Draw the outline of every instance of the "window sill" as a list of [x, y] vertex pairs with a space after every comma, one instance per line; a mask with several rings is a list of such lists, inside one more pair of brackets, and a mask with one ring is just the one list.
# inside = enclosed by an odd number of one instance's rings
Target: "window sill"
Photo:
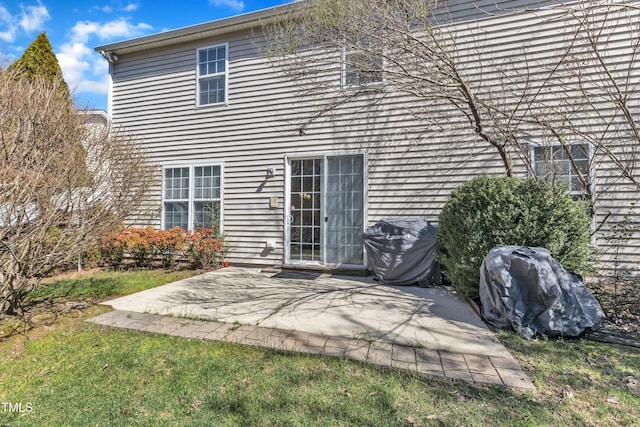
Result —
[[198, 104], [195, 106], [195, 110], [205, 109], [212, 108], [222, 108], [230, 106], [228, 102], [223, 102], [225, 103], [207, 104], [202, 105]]
[[351, 84], [351, 85], [344, 83], [341, 86], [343, 90], [350, 90], [354, 91], [359, 90], [365, 90], [368, 88], [373, 88], [371, 89], [382, 87], [387, 82], [383, 81], [379, 81], [381, 82], [376, 82], [361, 84]]

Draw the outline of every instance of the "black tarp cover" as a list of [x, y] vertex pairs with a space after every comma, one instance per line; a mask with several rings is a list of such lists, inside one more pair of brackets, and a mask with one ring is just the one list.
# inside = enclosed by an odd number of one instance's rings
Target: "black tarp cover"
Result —
[[364, 232], [364, 243], [367, 254], [368, 265], [372, 270], [380, 283], [394, 285], [433, 284], [441, 283], [439, 264], [434, 260], [437, 248], [436, 241], [436, 227], [423, 218], [386, 218], [379, 221]]
[[560, 263], [554, 260], [547, 249], [517, 246], [500, 246], [492, 249], [483, 261], [480, 271], [480, 286], [479, 290], [483, 316], [489, 323], [498, 328], [505, 329], [510, 328], [521, 333], [526, 338], [530, 338], [537, 333], [553, 336], [579, 336], [587, 329], [595, 330], [599, 327], [604, 314], [598, 302], [578, 276], [565, 270]]

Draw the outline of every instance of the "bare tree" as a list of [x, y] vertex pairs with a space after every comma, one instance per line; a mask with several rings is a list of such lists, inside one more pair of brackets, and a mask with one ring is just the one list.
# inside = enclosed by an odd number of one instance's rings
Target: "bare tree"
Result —
[[150, 181], [153, 177], [148, 160], [136, 142], [125, 135], [110, 132], [109, 127], [96, 127], [88, 124], [85, 116], [56, 94], [63, 80], [56, 78], [53, 82], [37, 78], [30, 81], [16, 71], [0, 70], [0, 314], [20, 314], [25, 297], [39, 284], [42, 278], [61, 265], [77, 257], [97, 242], [97, 238], [119, 224], [135, 211], [150, 185]]
[[[505, 10], [487, 1], [490, 10], [451, 10], [448, 2], [413, 0], [309, 0], [287, 8], [277, 20], [265, 25], [266, 54], [283, 74], [294, 82], [307, 106], [299, 115], [299, 131], [301, 135], [315, 121], [355, 104], [371, 107], [388, 99], [402, 97], [403, 104], [413, 118], [414, 133], [423, 136], [430, 132], [454, 129], [484, 141], [496, 151], [508, 176], [522, 165], [535, 177], [530, 154], [532, 144], [559, 146], [570, 162], [589, 199], [593, 201], [591, 176], [574, 156], [571, 146], [574, 141], [588, 142], [592, 148], [591, 162], [609, 162], [616, 171], [616, 176], [636, 190], [640, 190], [640, 141], [637, 91], [639, 82], [638, 56], [640, 45], [637, 8], [630, 2], [593, 1], [577, 2], [550, 1], [531, 9]], [[536, 43], [521, 39], [506, 52], [503, 41], [492, 39], [491, 28], [483, 28], [483, 18], [504, 17], [510, 13], [526, 14], [546, 43]], [[517, 39], [518, 34], [508, 29], [496, 30], [505, 39]]]

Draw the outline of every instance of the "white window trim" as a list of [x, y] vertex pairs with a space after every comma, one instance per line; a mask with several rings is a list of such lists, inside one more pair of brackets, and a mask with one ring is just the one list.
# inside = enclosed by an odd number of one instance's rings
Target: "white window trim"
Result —
[[[586, 141], [576, 140], [577, 141], [566, 142], [564, 146], [583, 145], [587, 144], [588, 148], [589, 181], [591, 194], [594, 194], [595, 184], [595, 170], [592, 166], [592, 162], [594, 154], [594, 145]], [[536, 164], [535, 157], [535, 149], [541, 147], [546, 148], [559, 147], [564, 145], [558, 142], [552, 143], [536, 143], [530, 144], [529, 149], [530, 154], [529, 158], [531, 163], [532, 171], [533, 176], [537, 178], [535, 171]], [[579, 197], [585, 195], [582, 191], [568, 191], [573, 196]]]
[[201, 201], [194, 198], [194, 185], [195, 187], [194, 170], [195, 167], [202, 167], [211, 166], [220, 168], [220, 195], [219, 199], [210, 199], [215, 201], [219, 201], [219, 234], [224, 232], [223, 218], [224, 206], [224, 167], [222, 162], [192, 162], [190, 163], [170, 163], [162, 165], [161, 186], [161, 229], [165, 230], [165, 202], [183, 202], [186, 200], [165, 199], [165, 170], [177, 168], [189, 168], [189, 196], [187, 200], [188, 204], [188, 230], [193, 232], [194, 207], [194, 201]]
[[381, 80], [362, 84], [347, 84], [347, 51], [349, 50], [346, 46], [341, 49], [341, 85], [343, 89], [353, 89], [362, 88], [373, 87], [381, 85], [385, 82], [385, 73], [384, 73], [386, 62], [384, 56], [384, 52], [382, 48], [380, 49], [381, 63]]
[[[593, 198], [595, 194], [595, 182], [596, 172], [593, 166], [594, 147], [592, 143], [580, 140], [576, 140], [563, 144], [568, 146], [580, 144], [585, 144], [589, 147], [588, 154], [590, 192]], [[547, 144], [540, 143], [530, 144], [530, 159], [533, 175], [537, 177], [535, 174], [535, 148], [542, 147], [555, 147], [563, 145], [558, 142]], [[596, 228], [596, 219], [597, 215], [593, 213], [590, 227], [591, 233], [591, 248], [597, 248], [597, 240], [595, 232]], [[576, 191], [569, 191], [569, 195], [576, 197], [583, 197], [586, 195], [582, 192]], [[590, 200], [594, 210], [595, 209], [594, 200]]]
[[[196, 108], [203, 108], [217, 106], [224, 106], [228, 105], [229, 72], [229, 42], [198, 48], [196, 52]], [[199, 59], [201, 51], [220, 47], [221, 46], [225, 46], [225, 72], [223, 73], [209, 74], [204, 76], [200, 75], [200, 64]], [[225, 94], [223, 102], [207, 104], [200, 104], [200, 82], [201, 78], [207, 78], [220, 76], [224, 75]]]

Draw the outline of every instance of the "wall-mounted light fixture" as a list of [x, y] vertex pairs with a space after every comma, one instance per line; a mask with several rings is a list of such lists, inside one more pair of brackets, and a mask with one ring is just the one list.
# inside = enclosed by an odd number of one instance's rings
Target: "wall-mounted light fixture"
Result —
[[119, 58], [118, 57], [114, 52], [104, 51], [100, 51], [100, 53], [108, 62], [113, 63], [117, 62]]

